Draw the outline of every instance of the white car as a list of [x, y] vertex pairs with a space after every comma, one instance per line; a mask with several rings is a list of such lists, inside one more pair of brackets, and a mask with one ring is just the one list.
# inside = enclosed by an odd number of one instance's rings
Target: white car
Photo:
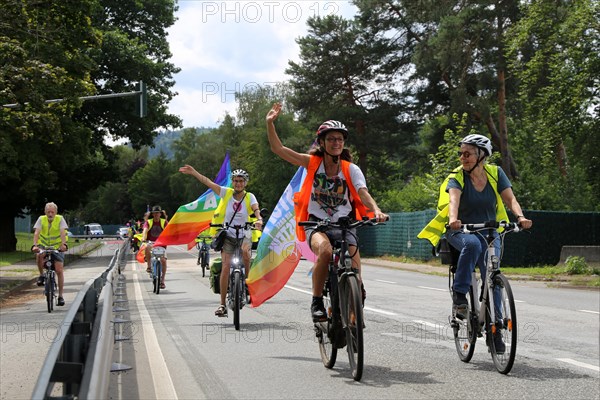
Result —
[[84, 235], [100, 236], [104, 234], [101, 224], [93, 223], [92, 224], [88, 224], [84, 225]]
[[119, 226], [117, 233], [122, 239], [124, 239], [128, 237], [129, 229], [128, 227], [124, 226], [120, 227]]

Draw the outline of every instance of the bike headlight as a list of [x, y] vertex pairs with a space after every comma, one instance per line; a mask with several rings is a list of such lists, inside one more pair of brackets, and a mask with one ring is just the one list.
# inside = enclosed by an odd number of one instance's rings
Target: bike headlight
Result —
[[237, 264], [240, 262], [239, 258], [237, 257], [233, 257], [232, 259], [232, 263]]

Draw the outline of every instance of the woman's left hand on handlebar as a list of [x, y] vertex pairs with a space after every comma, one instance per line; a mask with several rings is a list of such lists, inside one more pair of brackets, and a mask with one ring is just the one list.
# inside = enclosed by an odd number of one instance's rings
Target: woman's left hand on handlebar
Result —
[[389, 218], [389, 216], [379, 210], [374, 212], [375, 216], [375, 217], [378, 223], [387, 221]]
[[532, 225], [532, 221], [524, 217], [519, 217], [518, 220], [519, 225], [524, 229], [530, 229]]

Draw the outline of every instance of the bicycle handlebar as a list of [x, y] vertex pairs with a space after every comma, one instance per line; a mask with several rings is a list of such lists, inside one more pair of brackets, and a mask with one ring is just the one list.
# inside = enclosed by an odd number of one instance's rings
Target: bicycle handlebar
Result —
[[377, 222], [377, 218], [366, 219], [354, 221], [348, 217], [341, 217], [337, 222], [333, 222], [328, 219], [317, 221], [302, 221], [298, 222], [299, 226], [320, 228], [335, 229], [353, 229], [362, 226], [373, 226], [377, 225], [384, 224], [383, 222]]
[[256, 223], [252, 222], [245, 222], [244, 225], [229, 225], [228, 223], [220, 224], [210, 224], [210, 227], [215, 227], [225, 229], [232, 228], [237, 230], [244, 229], [244, 230], [248, 229], [255, 230], [259, 230], [253, 225]]
[[[481, 230], [491, 228], [495, 229], [500, 228], [505, 228], [509, 232], [518, 232], [523, 230], [519, 223], [513, 222], [499, 221], [486, 221], [488, 222], [469, 224], [461, 224], [460, 232], [465, 233], [472, 233], [477, 232]], [[446, 228], [449, 228], [449, 225], [446, 225]]]
[[52, 246], [48, 246], [44, 247], [43, 245], [37, 245], [37, 246], [39, 251], [35, 253], [41, 254], [42, 253], [53, 253], [58, 254], [62, 252], [60, 250], [55, 248]]

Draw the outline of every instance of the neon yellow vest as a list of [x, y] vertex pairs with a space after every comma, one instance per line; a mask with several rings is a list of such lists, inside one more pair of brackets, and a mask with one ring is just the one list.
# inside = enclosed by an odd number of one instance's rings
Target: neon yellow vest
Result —
[[[448, 222], [449, 216], [448, 214], [449, 210], [449, 194], [446, 190], [447, 184], [451, 178], [456, 179], [461, 187], [464, 187], [464, 174], [462, 166], [453, 170], [445, 179], [439, 189], [439, 195], [437, 208], [438, 212], [434, 218], [429, 222], [416, 237], [429, 240], [433, 246], [436, 246], [446, 229], [445, 227]], [[497, 188], [498, 176], [498, 167], [495, 165], [484, 164], [484, 168], [489, 177], [488, 180], [496, 195], [497, 202], [496, 209], [496, 221], [509, 221], [505, 207]], [[499, 231], [503, 230], [500, 227]]]
[[[164, 230], [166, 220], [162, 218], [160, 219], [161, 227]], [[152, 228], [153, 224], [153, 219], [148, 219], [148, 223], [149, 225], [148, 230], [150, 230]]]
[[[231, 188], [226, 188], [226, 193], [224, 197], [220, 201], [214, 214], [212, 219], [211, 224], [223, 224], [225, 217], [226, 207], [228, 203], [233, 196], [235, 190]], [[256, 220], [253, 213], [250, 202], [250, 196], [244, 195], [244, 203], [246, 208], [247, 222], [252, 222]], [[261, 236], [262, 232], [257, 230], [252, 230], [252, 242], [257, 242]], [[219, 228], [211, 227], [210, 230], [210, 235], [215, 236]]]
[[[57, 214], [53, 220], [51, 225], [49, 227], [49, 221], [47, 216], [41, 216], [41, 228], [38, 243], [45, 247], [51, 246], [57, 248], [61, 245], [62, 241], [60, 235], [60, 223], [63, 217]], [[68, 236], [66, 236], [67, 242], [68, 240]]]

